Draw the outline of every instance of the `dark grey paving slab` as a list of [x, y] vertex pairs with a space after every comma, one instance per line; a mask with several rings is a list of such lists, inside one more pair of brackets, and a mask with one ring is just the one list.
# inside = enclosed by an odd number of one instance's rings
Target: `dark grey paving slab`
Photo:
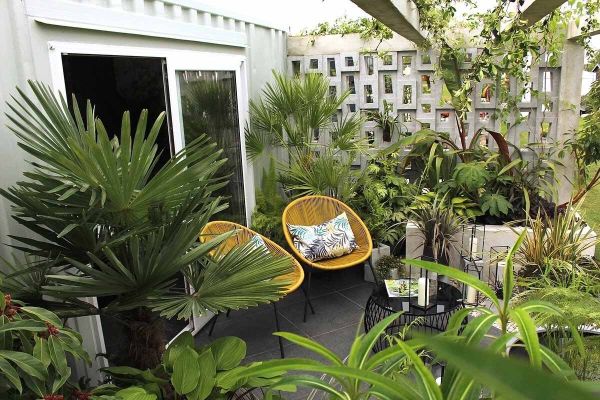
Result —
[[[315, 269], [313, 269], [311, 280], [311, 294], [317, 295], [345, 289], [364, 283], [363, 276], [363, 266], [356, 266], [354, 267], [338, 270], [326, 271]], [[305, 275], [305, 284], [308, 278]]]
[[[250, 313], [246, 315], [240, 314], [231, 314], [230, 318], [225, 318], [224, 315], [219, 316], [212, 336], [207, 336], [210, 328], [210, 322], [196, 337], [197, 343], [206, 343], [211, 341], [218, 337], [227, 336], [235, 336], [244, 340], [247, 345], [247, 354], [250, 355], [278, 349], [278, 338], [272, 335], [276, 330], [273, 308], [270, 306], [259, 312]], [[284, 318], [280, 318], [280, 330], [306, 335], [300, 330]]]
[[[298, 290], [280, 300], [277, 304], [280, 315], [281, 330], [288, 331], [310, 337], [334, 351], [343, 359], [347, 355], [361, 320], [364, 306], [373, 286], [363, 281], [363, 266], [342, 270], [313, 273], [311, 285], [311, 298], [316, 312], [315, 316], [309, 313], [307, 323], [302, 322], [304, 299], [302, 291]], [[278, 359], [280, 356], [277, 338], [271, 334], [275, 331], [274, 317], [272, 305], [269, 304], [231, 312], [229, 319], [223, 314], [219, 317], [212, 337], [208, 337], [209, 323], [197, 336], [197, 343], [206, 343], [222, 336], [237, 336], [247, 341], [247, 356], [244, 363], [274, 359]], [[323, 360], [310, 351], [289, 342], [283, 341], [286, 358], [299, 357]], [[297, 392], [283, 394], [286, 400], [305, 400], [311, 391], [300, 387]]]
[[368, 299], [372, 293], [375, 287], [375, 285], [371, 283], [365, 283], [346, 289], [339, 291], [340, 294], [356, 304], [363, 309], [365, 308]]
[[[317, 336], [314, 340], [332, 350], [342, 359], [346, 358], [354, 339], [357, 325], [351, 325], [332, 332], [327, 333]], [[286, 358], [298, 357], [303, 358], [317, 359], [322, 362], [329, 363], [327, 361], [309, 350], [293, 344], [285, 344]], [[311, 391], [310, 389], [302, 388], [299, 387], [296, 393], [283, 393], [284, 398], [288, 400], [305, 400]], [[275, 351], [271, 351], [249, 357], [244, 362], [262, 361], [279, 357], [279, 353]], [[302, 374], [309, 374], [321, 378], [323, 374], [302, 372]], [[325, 395], [323, 399], [328, 398]], [[321, 397], [317, 397], [319, 400]]]
[[[313, 337], [312, 339], [336, 353], [342, 360], [347, 357], [357, 332], [357, 329], [361, 334], [364, 330], [362, 324], [362, 315], [359, 314], [359, 318], [356, 322], [337, 330]], [[315, 358], [313, 355], [311, 358]]]
[[358, 305], [340, 294], [336, 292], [324, 296], [311, 299], [315, 310], [314, 316], [309, 311], [307, 321], [303, 323], [303, 307], [299, 307], [293, 304], [288, 306], [279, 307], [279, 311], [291, 322], [310, 336], [314, 336], [329, 332], [357, 323], [363, 311]]

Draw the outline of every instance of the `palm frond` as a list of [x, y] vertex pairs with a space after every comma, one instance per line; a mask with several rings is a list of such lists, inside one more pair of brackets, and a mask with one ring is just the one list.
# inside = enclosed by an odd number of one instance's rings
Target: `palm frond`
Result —
[[[228, 233], [200, 244], [197, 240], [199, 233], [212, 216], [226, 208], [228, 204], [214, 193], [228, 182], [217, 174], [225, 162], [222, 153], [206, 135], [200, 135], [163, 165], [158, 165], [159, 153], [156, 141], [164, 118], [162, 114], [148, 129], [147, 112], [142, 112], [134, 130], [128, 112], [124, 113], [119, 135], [114, 137], [94, 115], [93, 106], [88, 102], [83, 116], [74, 100], [72, 113], [63, 96], [55, 96], [47, 85], [29, 81], [34, 96], [30, 99], [22, 90], [9, 104], [10, 128], [19, 139], [19, 145], [35, 159], [33, 171], [25, 173], [25, 180], [0, 193], [13, 203], [14, 218], [38, 236], [16, 238], [20, 243], [16, 247], [30, 254], [56, 261], [57, 267], [16, 265], [8, 283], [14, 285], [35, 284], [38, 290], [66, 304], [76, 305], [78, 297], [108, 297], [110, 301], [103, 312], [117, 312], [154, 303], [173, 290], [179, 273], [205, 257], [227, 238]], [[272, 279], [286, 269], [281, 265], [248, 253], [237, 252], [229, 258], [214, 261], [203, 273], [203, 279], [215, 287], [227, 287], [218, 283], [230, 266], [226, 261], [233, 259], [236, 266], [246, 266], [246, 271], [258, 271], [259, 262], [267, 265], [257, 273], [248, 275], [243, 272], [225, 282], [236, 282], [226, 293], [210, 292], [206, 286], [196, 285], [209, 293], [207, 304], [221, 304], [216, 298], [220, 295], [236, 298], [230, 307], [247, 306], [275, 299], [279, 292], [280, 283], [259, 283]], [[86, 306], [83, 314], [97, 312]], [[203, 312], [199, 305], [194, 311]]]
[[203, 315], [207, 310], [217, 313], [232, 309], [246, 308], [279, 299], [283, 295], [283, 290], [290, 282], [283, 279], [274, 279], [292, 271], [292, 265], [289, 259], [275, 256], [255, 247], [252, 243], [248, 243], [221, 256], [217, 254], [199, 259], [183, 270], [186, 280], [194, 291], [191, 293], [180, 290], [171, 290], [164, 296], [150, 298], [150, 305], [164, 316], [168, 318], [188, 319], [193, 315]]

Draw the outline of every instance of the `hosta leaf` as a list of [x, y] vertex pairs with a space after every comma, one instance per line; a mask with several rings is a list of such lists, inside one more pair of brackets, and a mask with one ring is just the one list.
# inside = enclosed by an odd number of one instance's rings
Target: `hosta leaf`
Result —
[[215, 385], [216, 377], [215, 361], [211, 352], [212, 351], [208, 349], [200, 354], [199, 355], [197, 361], [197, 368], [199, 372], [199, 379], [196, 387], [193, 392], [192, 392], [186, 396], [191, 400], [205, 400], [211, 393]]
[[198, 355], [194, 349], [186, 347], [184, 351], [180, 352], [173, 364], [173, 371], [171, 381], [175, 390], [179, 394], [186, 394], [193, 391], [196, 387], [201, 374], [202, 373], [198, 367]]
[[157, 400], [157, 396], [153, 394], [147, 393], [143, 388], [137, 387], [131, 387], [118, 391], [116, 394], [117, 398], [124, 400]]
[[210, 344], [209, 347], [212, 353], [214, 359], [216, 370], [222, 371], [231, 369], [239, 365], [246, 355], [246, 344], [242, 339], [235, 337], [223, 337], [217, 339]]

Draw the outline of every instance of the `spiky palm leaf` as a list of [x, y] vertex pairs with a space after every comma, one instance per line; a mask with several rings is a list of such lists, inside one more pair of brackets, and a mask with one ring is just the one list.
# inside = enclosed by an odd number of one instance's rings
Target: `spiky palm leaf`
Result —
[[249, 156], [255, 158], [266, 152], [272, 146], [285, 148], [294, 162], [302, 158], [314, 148], [313, 135], [313, 129], [327, 129], [344, 134], [344, 138], [350, 131], [354, 137], [360, 129], [361, 119], [354, 116], [345, 118], [334, 126], [331, 122], [331, 116], [337, 113], [338, 109], [350, 93], [344, 92], [338, 97], [329, 95], [329, 81], [318, 74], [307, 74], [304, 78], [288, 77], [274, 72], [275, 84], [266, 84], [261, 100], [250, 102], [250, 123], [246, 128], [246, 145]]
[[205, 135], [191, 143], [157, 171], [155, 169], [158, 158], [156, 141], [164, 116], [160, 115], [146, 136], [147, 112], [142, 112], [132, 139], [129, 112], [124, 113], [119, 140], [110, 136], [100, 120], [94, 117], [93, 109], [89, 101], [86, 110], [87, 121], [84, 122], [75, 102], [72, 117], [64, 98], [57, 99], [43, 84], [29, 82], [39, 105], [30, 100], [25, 93], [19, 90], [19, 97], [9, 104], [12, 114], [7, 115], [12, 124], [8, 127], [20, 138], [19, 146], [39, 160], [33, 163], [35, 169], [25, 174], [28, 180], [1, 193], [15, 204], [15, 219], [45, 239], [37, 240], [25, 237], [16, 237], [24, 245], [22, 249], [42, 256], [62, 254], [85, 261], [87, 251], [97, 252], [115, 232], [150, 222], [154, 213], [177, 206], [187, 197], [199, 193], [209, 194], [226, 182], [214, 175], [224, 161], [220, 157], [221, 152]]
[[[1, 193], [14, 203], [15, 219], [37, 234], [36, 238], [16, 237], [23, 244], [18, 247], [29, 253], [55, 259], [64, 272], [42, 276], [43, 292], [78, 306], [77, 297], [98, 296], [112, 298], [105, 311], [120, 311], [140, 306], [152, 306], [174, 286], [178, 274], [190, 264], [195, 265], [225, 239], [227, 234], [198, 245], [197, 235], [212, 216], [227, 207], [214, 193], [228, 182], [217, 173], [225, 161], [221, 156], [221, 151], [205, 136], [200, 136], [161, 167], [157, 166], [159, 156], [156, 141], [163, 119], [162, 114], [147, 132], [147, 112], [143, 111], [133, 135], [129, 114], [124, 112], [119, 139], [111, 136], [99, 119], [95, 118], [91, 103], [87, 104], [85, 122], [74, 101], [73, 114], [62, 96], [57, 97], [44, 84], [29, 82], [35, 99], [30, 99], [21, 89], [10, 104], [9, 127], [19, 138], [19, 145], [37, 160], [32, 171], [25, 174], [26, 180]], [[238, 258], [238, 266], [244, 267], [244, 274], [237, 276], [217, 275], [224, 285], [235, 282], [220, 304], [225, 308], [230, 300], [232, 308], [275, 299], [280, 296], [283, 283], [275, 284], [268, 279], [289, 272], [289, 265], [277, 261], [270, 255], [253, 256], [245, 254]], [[203, 272], [205, 279], [215, 279], [215, 268], [207, 268]], [[268, 271], [267, 277], [262, 264], [274, 264]], [[249, 287], [240, 282], [240, 276], [248, 279]], [[91, 312], [86, 306], [81, 312]], [[199, 306], [193, 312], [203, 312]]]
[[[167, 296], [152, 298], [151, 303], [155, 309], [168, 318], [186, 319], [191, 315], [197, 315], [207, 309], [215, 313], [221, 312], [231, 309], [247, 308], [258, 304], [277, 300], [281, 295], [282, 286], [291, 283], [281, 279], [272, 279], [284, 270], [291, 271], [293, 267], [289, 258], [278, 258], [270, 256], [249, 241], [244, 245], [234, 249], [226, 254], [209, 255], [188, 266], [182, 271], [189, 285], [195, 289], [193, 294], [176, 289], [172, 289]], [[252, 267], [260, 264], [260, 268]]]

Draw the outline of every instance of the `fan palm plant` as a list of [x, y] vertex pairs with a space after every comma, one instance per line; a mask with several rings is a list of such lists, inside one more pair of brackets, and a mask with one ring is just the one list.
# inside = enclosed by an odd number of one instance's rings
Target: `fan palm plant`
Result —
[[[280, 163], [278, 167], [280, 178], [285, 190], [293, 197], [309, 194], [324, 194], [337, 197], [344, 200], [353, 190], [339, 190], [347, 186], [357, 185], [363, 173], [352, 168], [353, 163], [360, 155], [365, 154], [369, 146], [366, 140], [360, 137], [362, 118], [356, 115], [346, 116], [337, 121], [337, 111], [350, 93], [344, 92], [338, 97], [329, 95], [329, 80], [318, 74], [308, 74], [303, 77], [287, 77], [274, 72], [274, 84], [267, 84], [262, 93], [262, 99], [250, 102], [250, 124], [246, 126], [246, 143], [248, 156], [253, 160], [264, 154], [269, 154], [278, 149], [283, 150], [287, 163]], [[325, 140], [321, 140], [320, 136], [328, 132], [330, 136]]]
[[[229, 233], [198, 243], [198, 234], [213, 215], [227, 207], [226, 200], [213, 194], [228, 183], [220, 170], [225, 161], [214, 144], [203, 134], [161, 166], [157, 165], [160, 156], [156, 142], [164, 116], [162, 114], [147, 132], [147, 112], [142, 112], [133, 135], [129, 113], [124, 113], [119, 137], [111, 137], [88, 101], [84, 120], [74, 100], [72, 113], [62, 96], [56, 97], [44, 84], [29, 82], [35, 98], [29, 98], [21, 89], [9, 104], [9, 127], [18, 137], [20, 146], [35, 159], [32, 170], [25, 173], [25, 180], [0, 193], [13, 202], [14, 219], [34, 232], [35, 237], [14, 237], [17, 249], [50, 261], [16, 270], [16, 265], [3, 281], [13, 289], [26, 282], [40, 282], [36, 290], [23, 290], [34, 304], [45, 304], [49, 297], [64, 303], [59, 311], [64, 317], [97, 314], [110, 315], [136, 309], [154, 310], [169, 318], [188, 319], [209, 310], [216, 312], [247, 307], [278, 299], [286, 282], [271, 279], [290, 271], [289, 262], [246, 246], [222, 256], [216, 249]], [[194, 290], [192, 295], [177, 287], [176, 280], [182, 275]], [[93, 296], [103, 298], [98, 307], [78, 299]]]

